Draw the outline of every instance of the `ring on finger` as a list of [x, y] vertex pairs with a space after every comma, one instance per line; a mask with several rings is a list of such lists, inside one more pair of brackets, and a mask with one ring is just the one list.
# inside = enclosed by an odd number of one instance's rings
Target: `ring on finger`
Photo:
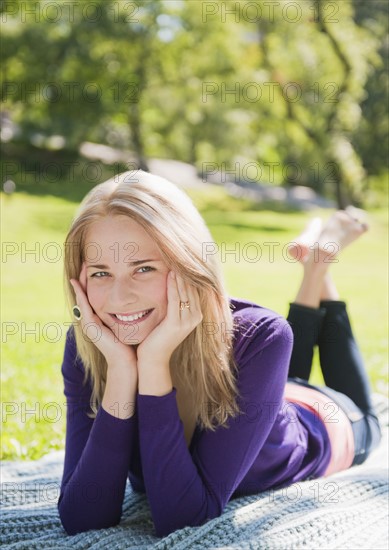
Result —
[[180, 304], [180, 310], [184, 310], [186, 308], [190, 309], [190, 302], [188, 301], [181, 301]]

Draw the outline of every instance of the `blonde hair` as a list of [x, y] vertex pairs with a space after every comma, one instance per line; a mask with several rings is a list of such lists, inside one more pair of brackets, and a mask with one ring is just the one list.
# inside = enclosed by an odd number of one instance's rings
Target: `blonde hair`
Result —
[[[157, 245], [168, 268], [174, 270], [198, 290], [199, 294], [203, 320], [185, 339], [172, 354], [170, 366], [180, 383], [193, 392], [196, 418], [202, 428], [214, 431], [217, 426], [225, 426], [229, 417], [234, 417], [240, 412], [237, 402], [238, 391], [236, 383], [237, 368], [233, 354], [233, 319], [218, 257], [214, 253], [204, 258], [204, 244], [213, 246], [214, 242], [204, 221], [188, 196], [172, 183], [160, 177], [141, 171], [129, 171], [116, 176], [92, 189], [83, 200], [69, 230], [65, 244], [65, 292], [70, 310], [76, 304], [75, 295], [69, 279], [74, 278], [78, 279], [84, 259], [84, 249], [87, 231], [92, 223], [107, 216], [126, 215], [146, 229]], [[103, 397], [106, 379], [107, 365], [105, 358], [89, 338], [83, 334], [81, 327], [78, 322], [74, 327], [77, 349], [85, 368], [85, 383], [88, 377], [92, 385], [92, 400], [91, 407], [95, 415]]]

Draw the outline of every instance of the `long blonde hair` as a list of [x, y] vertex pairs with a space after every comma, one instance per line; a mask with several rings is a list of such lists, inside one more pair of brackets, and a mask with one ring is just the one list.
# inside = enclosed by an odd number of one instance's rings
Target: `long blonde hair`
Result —
[[[107, 216], [126, 215], [142, 226], [155, 241], [168, 268], [174, 270], [198, 290], [199, 294], [203, 320], [176, 349], [171, 358], [170, 367], [181, 384], [193, 392], [196, 418], [202, 428], [212, 430], [219, 426], [225, 426], [229, 417], [235, 417], [240, 411], [237, 403], [238, 389], [236, 383], [237, 366], [233, 354], [233, 318], [224, 284], [220, 262], [216, 254], [204, 255], [204, 246], [212, 247], [214, 243], [206, 224], [188, 196], [172, 183], [160, 177], [141, 171], [129, 171], [116, 176], [92, 189], [83, 200], [69, 230], [65, 243], [65, 292], [70, 310], [76, 303], [74, 291], [68, 280], [72, 278], [78, 279], [84, 259], [84, 249], [87, 230], [92, 223]], [[85, 368], [85, 382], [89, 378], [92, 385], [92, 409], [95, 415], [102, 401], [106, 380], [107, 364], [103, 355], [89, 338], [85, 337], [78, 323], [74, 326], [77, 349]]]

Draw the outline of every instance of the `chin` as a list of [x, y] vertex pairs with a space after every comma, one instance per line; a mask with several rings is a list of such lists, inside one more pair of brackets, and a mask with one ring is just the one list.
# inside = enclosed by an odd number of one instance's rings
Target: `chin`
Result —
[[133, 331], [128, 332], [130, 333], [121, 333], [123, 332], [118, 333], [116, 332], [114, 333], [117, 340], [126, 345], [130, 345], [134, 346], [138, 345], [143, 341], [145, 337], [137, 334]]

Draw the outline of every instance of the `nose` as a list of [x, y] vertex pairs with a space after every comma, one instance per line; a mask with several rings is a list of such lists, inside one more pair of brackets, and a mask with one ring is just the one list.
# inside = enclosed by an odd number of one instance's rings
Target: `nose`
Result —
[[125, 279], [116, 279], [114, 283], [111, 288], [110, 302], [117, 312], [126, 312], [126, 306], [134, 304], [138, 301], [138, 294], [135, 289], [133, 283], [132, 285], [127, 276]]

